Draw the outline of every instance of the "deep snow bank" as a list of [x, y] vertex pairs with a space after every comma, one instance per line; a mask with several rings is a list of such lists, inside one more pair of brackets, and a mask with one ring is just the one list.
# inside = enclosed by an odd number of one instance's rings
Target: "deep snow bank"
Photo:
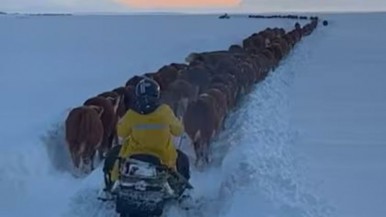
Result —
[[272, 73], [263, 83], [259, 84], [254, 92], [246, 98], [242, 108], [235, 114], [237, 117], [231, 128], [224, 133], [224, 138], [219, 143], [231, 142], [231, 146], [227, 153], [221, 166], [221, 173], [223, 177], [219, 198], [228, 198], [222, 208], [223, 216], [236, 216], [241, 214], [245, 216], [298, 216], [328, 216], [331, 210], [317, 195], [316, 189], [305, 179], [302, 167], [303, 161], [299, 160], [297, 154], [293, 152], [293, 147], [297, 134], [289, 123], [290, 118], [289, 107], [289, 91], [292, 85], [296, 68], [302, 64], [303, 59], [307, 58], [307, 54], [312, 48], [312, 44], [307, 42], [307, 37], [294, 51], [291, 57], [286, 60], [278, 70]]
[[296, 77], [291, 93], [291, 125], [299, 129], [300, 135], [295, 147], [297, 152], [307, 158], [307, 177], [315, 180], [320, 183], [321, 195], [330, 201], [336, 208], [335, 217], [381, 217], [386, 216], [386, 188], [384, 184], [386, 180], [386, 91], [385, 55], [386, 51], [386, 30], [378, 27], [385, 24], [386, 13], [367, 13], [360, 14], [331, 15], [327, 17], [331, 25], [318, 31], [318, 37], [311, 37], [312, 53], [297, 69]]

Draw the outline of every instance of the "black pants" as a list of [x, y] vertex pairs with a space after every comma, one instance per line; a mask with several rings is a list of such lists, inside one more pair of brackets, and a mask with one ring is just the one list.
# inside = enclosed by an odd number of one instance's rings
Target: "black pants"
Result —
[[177, 160], [176, 164], [177, 168], [177, 171], [188, 180], [190, 179], [190, 165], [188, 156], [184, 153], [181, 150], [177, 149]]

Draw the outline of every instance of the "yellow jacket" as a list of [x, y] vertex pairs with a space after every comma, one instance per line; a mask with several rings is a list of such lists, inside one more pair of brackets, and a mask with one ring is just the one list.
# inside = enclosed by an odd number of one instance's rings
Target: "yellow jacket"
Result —
[[[184, 131], [182, 123], [178, 120], [169, 106], [165, 104], [161, 104], [154, 112], [144, 115], [137, 113], [132, 110], [128, 110], [117, 126], [117, 135], [123, 139], [122, 146], [119, 155], [122, 158], [126, 158], [134, 154], [138, 154], [145, 153], [154, 155], [160, 159], [162, 163], [174, 169], [176, 164], [177, 153], [172, 141], [172, 136], [180, 136]], [[112, 181], [116, 181], [119, 176], [119, 167], [117, 160], [111, 173], [111, 177]]]

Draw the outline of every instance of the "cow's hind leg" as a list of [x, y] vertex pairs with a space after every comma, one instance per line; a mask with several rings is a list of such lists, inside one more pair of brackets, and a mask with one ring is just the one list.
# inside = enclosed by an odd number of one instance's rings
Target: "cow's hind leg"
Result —
[[194, 145], [196, 154], [195, 166], [198, 170], [202, 170], [204, 168], [205, 164], [205, 157], [203, 151], [203, 145], [201, 141], [197, 141], [192, 145]]
[[195, 135], [192, 141], [192, 145], [193, 145], [196, 157], [195, 161], [195, 165], [197, 167], [195, 168], [202, 169], [203, 163], [203, 157], [204, 157], [203, 153], [202, 140], [201, 136], [201, 132], [202, 131], [198, 130]]
[[203, 152], [203, 158], [205, 165], [206, 166], [210, 164], [212, 162], [210, 146], [210, 139], [205, 139], [202, 144]]
[[106, 154], [108, 150], [108, 148], [110, 145], [113, 138], [112, 135], [106, 136], [108, 135], [104, 135], [100, 144], [97, 145], [98, 156], [100, 160], [103, 160], [105, 156], [105, 152]]

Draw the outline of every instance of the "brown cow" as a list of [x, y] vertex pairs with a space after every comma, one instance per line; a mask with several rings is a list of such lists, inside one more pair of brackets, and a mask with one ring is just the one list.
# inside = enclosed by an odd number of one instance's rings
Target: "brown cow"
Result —
[[225, 125], [224, 126], [224, 121], [226, 117], [228, 112], [227, 101], [225, 94], [220, 90], [215, 88], [211, 88], [207, 90], [206, 89], [205, 93], [211, 96], [215, 99], [215, 105], [216, 111], [215, 109], [216, 119], [216, 133], [217, 131], [216, 137], [220, 131], [220, 130], [224, 129]]
[[285, 34], [285, 30], [282, 28], [275, 27], [273, 30], [273, 32], [274, 32], [276, 37], [281, 37]]
[[178, 71], [182, 70], [187, 69], [188, 65], [183, 63], [171, 63], [170, 66], [171, 66], [178, 70]]
[[281, 48], [280, 44], [274, 43], [269, 47], [266, 49], [270, 50], [274, 55], [275, 61], [275, 65], [277, 66], [281, 60], [283, 58], [284, 54]]
[[288, 34], [285, 34], [282, 38], [286, 41], [290, 48], [290, 49], [294, 47], [295, 43], [295, 39], [291, 34], [287, 33]]
[[199, 168], [210, 162], [209, 157], [209, 147], [211, 139], [215, 135], [216, 131], [216, 119], [214, 103], [214, 98], [207, 94], [201, 94], [196, 101], [191, 101], [188, 106], [183, 118], [183, 122], [185, 130], [187, 134], [190, 138], [196, 154], [196, 160], [195, 164]]
[[251, 61], [255, 64], [258, 71], [256, 73], [256, 80], [258, 81], [264, 78], [267, 73], [273, 68], [274, 64], [274, 57], [272, 53], [265, 48], [259, 51], [255, 49], [247, 49], [246, 51], [247, 53], [251, 59]]
[[250, 55], [252, 54], [256, 54], [260, 51], [256, 48], [250, 47], [246, 47], [248, 48], [245, 48], [245, 52]]
[[153, 73], [154, 72], [150, 73], [147, 73], [143, 74], [143, 76], [148, 78], [152, 79], [157, 82], [160, 87], [160, 90], [164, 90], [166, 89], [168, 84], [167, 84], [165, 80], [162, 76], [162, 75], [157, 72]]
[[188, 63], [196, 62], [200, 62], [205, 64], [207, 66], [216, 66], [217, 62], [221, 60], [225, 60], [232, 61], [233, 56], [232, 56], [230, 52], [226, 50], [217, 50], [219, 51], [215, 51], [198, 53], [193, 52], [188, 55], [185, 59]]
[[294, 26], [296, 30], [297, 29], [301, 29], [301, 26], [297, 21]]
[[253, 65], [247, 62], [248, 61], [244, 61], [240, 63], [240, 70], [241, 68], [240, 74], [242, 74], [243, 80], [245, 82], [243, 86], [245, 87], [243, 92], [241, 93], [244, 94], [244, 95], [250, 92], [252, 87], [256, 80], [256, 75], [254, 70], [256, 70], [251, 66]]
[[227, 106], [228, 110], [231, 110], [235, 105], [234, 98], [234, 94], [229, 87], [225, 84], [221, 82], [210, 83], [210, 88], [214, 88], [220, 90], [226, 97], [227, 102]]
[[208, 87], [210, 83], [210, 78], [212, 69], [206, 65], [202, 63], [193, 66], [189, 66], [186, 70], [182, 70], [181, 73], [180, 79], [183, 79], [187, 81], [191, 84], [198, 87], [200, 92]]
[[234, 53], [244, 53], [245, 51], [242, 46], [234, 44], [232, 45], [228, 48], [228, 50], [229, 52]]
[[[100, 118], [104, 111], [103, 107], [95, 106], [82, 106], [73, 109], [69, 112], [68, 116], [65, 122], [65, 136], [74, 166], [79, 169], [86, 173], [91, 172], [94, 168], [93, 162], [96, 150], [99, 149], [103, 139], [103, 124]], [[88, 171], [83, 167], [89, 164], [91, 167]]]
[[300, 41], [303, 35], [302, 32], [302, 30], [300, 29], [296, 30], [298, 29], [294, 29], [287, 34], [291, 35], [294, 39], [295, 44]]
[[96, 96], [98, 96], [103, 97], [109, 100], [112, 104], [114, 109], [114, 113], [119, 116], [118, 113], [119, 107], [124, 105], [120, 102], [123, 102], [123, 99], [124, 95], [121, 95], [116, 92], [112, 91], [106, 91]]
[[280, 37], [276, 37], [272, 40], [272, 44], [276, 44], [275, 43], [279, 44], [283, 52], [283, 54], [284, 56], [288, 54], [289, 53], [289, 49], [290, 49], [288, 44], [287, 41]]
[[276, 65], [278, 65], [283, 58], [284, 56], [284, 52], [281, 47], [280, 44], [276, 43], [272, 43], [270, 47], [266, 48], [269, 50], [273, 53], [274, 57], [275, 57]]
[[257, 49], [258, 50], [263, 49], [265, 46], [265, 38], [260, 34], [253, 34], [253, 35], [243, 41], [243, 47], [246, 48], [248, 47]]
[[[228, 80], [232, 80], [237, 83], [234, 84], [236, 85], [231, 85], [234, 96], [233, 98], [235, 99], [244, 94], [245, 92], [248, 88], [248, 84], [249, 82], [254, 80], [254, 76], [252, 74], [252, 77], [248, 77], [249, 73], [244, 70], [242, 70], [242, 64], [245, 60], [242, 60], [241, 56], [233, 56], [233, 58], [225, 59], [219, 61], [217, 67], [218, 72], [222, 76], [226, 76], [228, 77], [223, 77]], [[227, 74], [232, 75], [233, 79], [231, 77], [227, 76]]]
[[250, 54], [246, 59], [247, 63], [245, 64], [248, 64], [254, 74], [254, 83], [256, 83], [262, 80], [265, 76], [265, 74], [268, 70], [266, 62], [266, 60], [264, 62], [264, 58], [266, 59], [265, 57], [263, 58], [258, 58], [258, 55], [254, 54]]
[[99, 150], [100, 157], [103, 158], [104, 154], [112, 147], [114, 140], [118, 142], [117, 137], [116, 126], [118, 121], [118, 117], [115, 112], [114, 110], [114, 106], [110, 100], [100, 96], [96, 96], [98, 97], [93, 97], [87, 100], [82, 104], [85, 105], [95, 105], [103, 108], [104, 110], [103, 114], [101, 116], [101, 120], [103, 124], [104, 131], [103, 134], [103, 138], [101, 146]]
[[135, 86], [130, 85], [125, 87], [126, 91], [126, 94], [124, 100], [125, 105], [127, 109], [127, 110], [132, 109], [135, 107], [136, 98], [135, 91]]
[[246, 79], [245, 81], [247, 88], [249, 88], [255, 83], [256, 79], [256, 75], [255, 70], [257, 70], [256, 64], [254, 63], [253, 62], [251, 56], [244, 53], [239, 53], [241, 54], [236, 54], [234, 55], [237, 60], [237, 67], [242, 75], [243, 78]]
[[275, 34], [271, 28], [266, 28], [266, 29], [258, 33], [261, 35], [265, 38], [271, 39], [271, 38], [275, 37]]
[[211, 80], [211, 85], [208, 87], [213, 87], [213, 84], [220, 83], [226, 86], [226, 88], [228, 88], [230, 95], [227, 94], [230, 103], [232, 104], [228, 105], [232, 107], [234, 106], [236, 102], [235, 101], [240, 92], [241, 88], [240, 87], [237, 79], [235, 75], [227, 72], [222, 72], [224, 73], [220, 73], [213, 76]]
[[132, 77], [126, 82], [125, 86], [136, 86], [140, 80], [141, 80], [145, 77], [144, 76], [140, 76], [136, 75]]
[[198, 53], [191, 53], [187, 58], [188, 61], [199, 61], [206, 66], [206, 67], [211, 68], [210, 74], [212, 75], [227, 72], [225, 73], [230, 73], [237, 76], [237, 70], [238, 72], [237, 66], [238, 62], [237, 55], [236, 53], [232, 53], [228, 51], [219, 50], [219, 51], [208, 52]]
[[260, 55], [265, 57], [267, 62], [266, 61], [267, 69], [270, 70], [274, 70], [276, 67], [275, 57], [271, 50], [270, 50], [266, 48], [259, 52]]
[[161, 102], [169, 105], [178, 117], [182, 117], [188, 105], [188, 102], [196, 99], [198, 95], [199, 87], [191, 84], [187, 81], [182, 79], [178, 79], [176, 80], [170, 84], [167, 90], [161, 92]]
[[144, 73], [141, 75], [148, 78], [155, 79], [153, 77], [158, 73], [156, 72], [146, 72], [148, 73]]
[[120, 119], [121, 118], [122, 118], [129, 108], [127, 105], [129, 104], [126, 102], [130, 102], [131, 98], [130, 94], [129, 89], [128, 87], [119, 87], [112, 90], [112, 91], [116, 93], [120, 96], [120, 101], [117, 108], [116, 113]]
[[302, 35], [307, 36], [311, 34], [313, 30], [313, 28], [311, 24], [307, 24], [301, 28], [302, 34]]
[[161, 88], [161, 90], [166, 90], [170, 84], [178, 78], [180, 74], [180, 70], [173, 66], [169, 65], [165, 65], [158, 70], [155, 77], [154, 78], [159, 84]]

